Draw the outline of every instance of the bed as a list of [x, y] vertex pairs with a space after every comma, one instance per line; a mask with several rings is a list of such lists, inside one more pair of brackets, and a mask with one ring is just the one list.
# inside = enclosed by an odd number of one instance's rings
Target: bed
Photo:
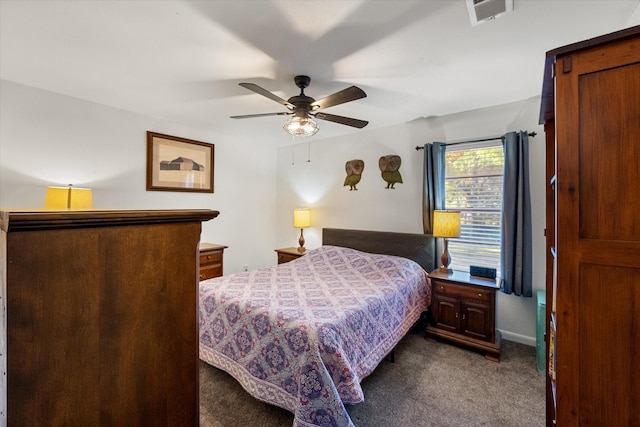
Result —
[[268, 268], [234, 274], [200, 282], [199, 298], [200, 359], [229, 373], [255, 398], [288, 410], [294, 414], [294, 426], [354, 426], [344, 406], [365, 400], [359, 383], [389, 354], [429, 305], [430, 293], [426, 273], [433, 268], [434, 252], [434, 238], [428, 235], [324, 228], [322, 246], [293, 261]]

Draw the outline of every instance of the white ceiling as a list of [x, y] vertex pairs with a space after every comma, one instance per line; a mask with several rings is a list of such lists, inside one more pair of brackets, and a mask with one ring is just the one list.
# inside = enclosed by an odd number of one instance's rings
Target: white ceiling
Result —
[[[530, 98], [540, 94], [545, 51], [640, 23], [639, 0], [514, 0], [514, 12], [476, 26], [471, 26], [465, 0], [369, 1], [324, 0], [204, 1], [122, 1], [0, 0], [0, 77], [7, 80], [155, 117], [276, 144], [291, 144], [291, 138], [281, 128], [285, 118], [281, 116], [234, 120], [230, 115], [287, 111], [282, 105], [238, 86], [239, 81], [255, 83], [285, 99], [300, 92], [293, 82], [294, 75], [307, 74], [313, 79], [304, 93], [318, 99], [355, 84], [367, 93], [367, 98], [328, 108], [326, 112], [370, 121], [365, 130], [403, 123], [422, 117], [437, 116]], [[319, 120], [320, 130], [314, 140], [363, 130]]]

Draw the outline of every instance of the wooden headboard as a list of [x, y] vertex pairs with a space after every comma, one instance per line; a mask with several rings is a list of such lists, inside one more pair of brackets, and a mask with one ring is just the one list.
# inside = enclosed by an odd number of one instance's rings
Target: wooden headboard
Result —
[[435, 239], [432, 235], [375, 231], [327, 228], [323, 228], [322, 239], [323, 245], [346, 247], [370, 253], [387, 254], [411, 259], [421, 265], [427, 272], [431, 272], [435, 267]]

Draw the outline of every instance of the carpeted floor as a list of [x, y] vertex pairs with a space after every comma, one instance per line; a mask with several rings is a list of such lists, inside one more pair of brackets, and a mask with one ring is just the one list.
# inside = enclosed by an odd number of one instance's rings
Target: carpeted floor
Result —
[[[441, 427], [453, 426], [526, 427], [545, 426], [545, 378], [537, 371], [535, 348], [503, 340], [501, 363], [489, 361], [480, 353], [443, 342], [433, 342], [416, 333], [410, 333], [397, 345], [395, 363], [384, 360], [373, 373], [362, 382], [365, 398], [364, 402], [346, 407], [356, 427], [434, 426]], [[293, 425], [293, 417], [289, 412], [254, 399], [228, 374], [201, 362], [200, 367], [200, 425], [204, 427], [288, 427]]]

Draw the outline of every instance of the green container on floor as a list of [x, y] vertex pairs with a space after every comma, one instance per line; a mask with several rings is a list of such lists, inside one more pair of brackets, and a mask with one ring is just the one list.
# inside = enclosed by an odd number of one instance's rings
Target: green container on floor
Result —
[[546, 358], [545, 336], [546, 326], [546, 292], [543, 290], [537, 290], [537, 312], [536, 335], [536, 358], [539, 372], [545, 372]]

